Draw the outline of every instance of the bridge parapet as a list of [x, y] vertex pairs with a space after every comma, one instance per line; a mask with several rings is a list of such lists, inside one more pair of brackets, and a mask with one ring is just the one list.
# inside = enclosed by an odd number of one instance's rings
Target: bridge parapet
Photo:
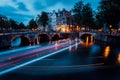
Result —
[[[16, 40], [18, 37], [21, 38], [22, 41], [26, 43], [27, 43], [26, 39], [27, 41], [28, 39], [28, 43], [30, 43], [31, 45], [36, 44], [40, 44], [42, 39], [46, 39], [44, 40], [49, 41], [45, 38], [49, 38], [50, 42], [52, 40], [56, 40], [62, 38], [60, 39], [65, 38], [75, 38], [80, 36], [78, 35], [82, 33], [80, 32], [75, 32], [67, 33], [53, 32], [42, 32], [38, 31], [36, 32], [20, 32], [6, 33], [4, 34], [0, 33], [1, 34], [0, 37], [1, 44], [0, 42], [0, 47], [4, 47], [11, 46], [12, 41]], [[45, 36], [42, 35], [45, 34]], [[84, 33], [86, 33], [85, 31]], [[92, 34], [94, 34], [93, 32]], [[22, 44], [24, 44], [23, 42]]]

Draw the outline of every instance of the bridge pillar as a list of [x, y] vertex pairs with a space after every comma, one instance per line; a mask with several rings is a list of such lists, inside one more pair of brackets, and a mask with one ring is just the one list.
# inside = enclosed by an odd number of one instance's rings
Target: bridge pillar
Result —
[[39, 40], [40, 40], [38, 36], [36, 38], [38, 46], [40, 44]]

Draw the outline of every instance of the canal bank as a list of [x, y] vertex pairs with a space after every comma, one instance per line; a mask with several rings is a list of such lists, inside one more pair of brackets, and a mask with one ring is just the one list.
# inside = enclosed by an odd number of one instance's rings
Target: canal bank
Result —
[[116, 45], [118, 45], [119, 44], [120, 46], [120, 36], [112, 35], [99, 34], [96, 34], [95, 37], [96, 40], [104, 42], [109, 43]]

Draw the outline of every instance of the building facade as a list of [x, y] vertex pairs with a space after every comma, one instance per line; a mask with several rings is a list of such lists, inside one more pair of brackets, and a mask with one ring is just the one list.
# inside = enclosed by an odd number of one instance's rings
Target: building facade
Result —
[[61, 10], [63, 11], [58, 10], [58, 12], [56, 16], [57, 16], [57, 28], [56, 29], [63, 32], [68, 32], [70, 27], [72, 24], [72, 17], [71, 12], [66, 10], [66, 9]]
[[[49, 31], [50, 30], [57, 31], [61, 31], [61, 28], [64, 27], [65, 29], [65, 30], [64, 30], [62, 31], [66, 31], [66, 30], [67, 29], [71, 26], [69, 25], [72, 25], [72, 19], [71, 12], [66, 10], [67, 9], [64, 9], [60, 11], [59, 9], [57, 12], [54, 10], [53, 11], [48, 13], [48, 19], [49, 17], [48, 24], [46, 27], [46, 30]], [[40, 24], [39, 26], [42, 31], [42, 27]], [[38, 19], [37, 18], [37, 20], [38, 20]]]
[[57, 18], [55, 10], [54, 9], [52, 13], [48, 13], [49, 21], [48, 22], [48, 26], [51, 30], [55, 31], [56, 30]]

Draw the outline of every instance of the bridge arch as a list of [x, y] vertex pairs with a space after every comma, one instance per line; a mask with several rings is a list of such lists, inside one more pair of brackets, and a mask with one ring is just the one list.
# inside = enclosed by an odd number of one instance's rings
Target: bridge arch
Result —
[[46, 33], [40, 33], [42, 34], [37, 34], [34, 38], [33, 40], [34, 44], [38, 44], [46, 42], [49, 42], [51, 39], [50, 35], [49, 35]]
[[95, 38], [95, 35], [92, 33], [88, 32], [84, 32], [80, 34], [80, 39], [84, 41], [88, 40], [88, 42], [94, 42]]
[[54, 33], [51, 38], [53, 38], [50, 40], [54, 41], [58, 40], [60, 38], [60, 34], [58, 33]]
[[82, 32], [81, 34], [80, 32], [80, 37], [86, 34], [94, 36], [94, 34], [89, 32]]
[[40, 43], [49, 42], [51, 39], [50, 35], [49, 35], [45, 33], [41, 33], [43, 34], [39, 34], [38, 37], [39, 39], [40, 37], [39, 41]]
[[22, 35], [16, 35], [12, 37], [10, 41], [11, 45], [11, 47], [26, 46], [29, 46], [31, 41], [29, 37]]

